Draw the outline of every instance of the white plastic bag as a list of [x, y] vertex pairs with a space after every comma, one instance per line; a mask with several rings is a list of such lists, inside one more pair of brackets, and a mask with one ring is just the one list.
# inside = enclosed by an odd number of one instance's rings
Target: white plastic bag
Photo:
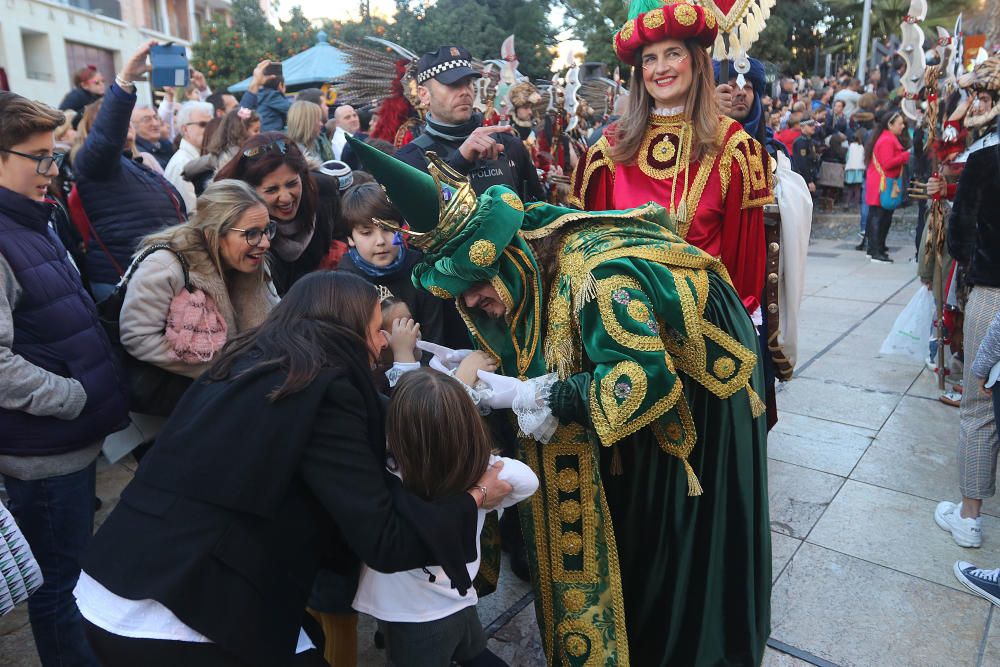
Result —
[[930, 332], [934, 317], [934, 296], [925, 286], [921, 286], [897, 318], [878, 352], [884, 355], [893, 355], [909, 357], [920, 363], [928, 356]]

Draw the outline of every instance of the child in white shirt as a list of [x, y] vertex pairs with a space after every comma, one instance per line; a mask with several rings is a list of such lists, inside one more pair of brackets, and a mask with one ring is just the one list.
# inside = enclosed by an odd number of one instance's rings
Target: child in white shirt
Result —
[[[508, 482], [513, 488], [500, 507], [508, 507], [534, 494], [539, 481], [530, 468], [516, 460], [491, 455], [492, 441], [472, 400], [457, 378], [425, 368], [403, 373], [395, 387], [387, 416], [389, 469], [399, 476], [407, 490], [429, 501], [473, 488], [487, 467], [503, 461], [499, 478]], [[464, 666], [506, 665], [486, 648], [486, 639], [475, 608], [478, 598], [472, 588], [462, 597], [439, 566], [389, 574], [377, 572], [365, 566], [362, 572], [353, 607], [376, 618], [386, 643], [389, 658], [394, 667], [448, 667], [454, 661]], [[479, 557], [468, 565], [470, 577], [475, 578], [480, 565]], [[478, 531], [482, 530], [487, 510], [479, 510]]]

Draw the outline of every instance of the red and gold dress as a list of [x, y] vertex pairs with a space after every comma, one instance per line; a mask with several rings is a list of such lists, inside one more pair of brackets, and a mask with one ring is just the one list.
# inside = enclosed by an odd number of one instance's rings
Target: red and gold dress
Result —
[[747, 311], [752, 314], [759, 308], [764, 286], [766, 257], [763, 205], [773, 201], [774, 180], [763, 147], [746, 133], [738, 122], [726, 117], [720, 117], [718, 148], [699, 161], [688, 160], [691, 123], [681, 115], [664, 116], [652, 114], [647, 132], [633, 164], [615, 163], [610, 156], [614, 138], [613, 124], [587, 153], [574, 172], [571, 204], [585, 210], [619, 210], [641, 206], [652, 201], [674, 212], [678, 234], [691, 244], [722, 260]]

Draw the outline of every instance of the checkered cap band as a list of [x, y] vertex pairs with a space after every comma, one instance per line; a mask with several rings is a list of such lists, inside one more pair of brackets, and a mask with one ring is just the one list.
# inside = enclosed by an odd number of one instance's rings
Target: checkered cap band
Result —
[[461, 67], [470, 67], [471, 69], [472, 64], [470, 60], [463, 60], [459, 59], [444, 62], [436, 65], [424, 71], [417, 74], [416, 81], [420, 85], [439, 74], [449, 70]]

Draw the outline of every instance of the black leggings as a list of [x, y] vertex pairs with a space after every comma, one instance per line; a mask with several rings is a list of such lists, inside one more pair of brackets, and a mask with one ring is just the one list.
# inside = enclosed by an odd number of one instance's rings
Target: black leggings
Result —
[[868, 243], [867, 249], [869, 255], [879, 255], [887, 253], [886, 241], [888, 233], [892, 223], [893, 210], [884, 209], [878, 206], [871, 206], [869, 210], [866, 228], [867, 239]]
[[[213, 667], [247, 667], [247, 663], [213, 643], [207, 643], [131, 638], [113, 634], [83, 619], [85, 635], [102, 667]], [[296, 667], [330, 667], [318, 650], [313, 649], [296, 655], [290, 664]]]

